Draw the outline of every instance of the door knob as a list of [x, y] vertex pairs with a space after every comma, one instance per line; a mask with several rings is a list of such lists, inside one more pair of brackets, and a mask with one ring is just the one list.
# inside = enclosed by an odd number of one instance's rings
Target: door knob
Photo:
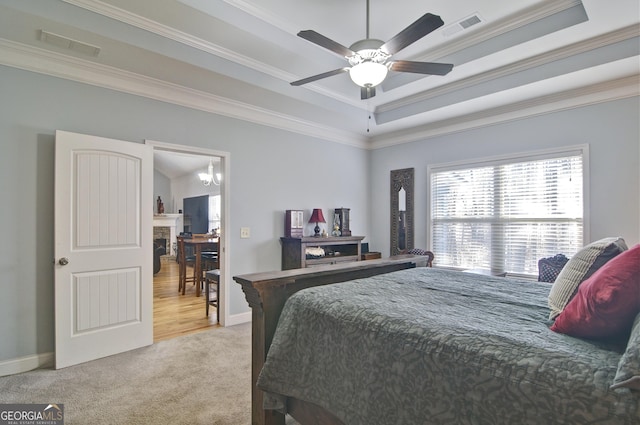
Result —
[[69, 262], [68, 258], [64, 257], [63, 257], [58, 260], [59, 265], [64, 266], [68, 264]]

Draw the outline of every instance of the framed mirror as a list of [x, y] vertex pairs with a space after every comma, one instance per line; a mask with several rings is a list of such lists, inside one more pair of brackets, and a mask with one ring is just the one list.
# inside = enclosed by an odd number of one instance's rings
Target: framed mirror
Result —
[[390, 255], [397, 255], [404, 251], [414, 248], [414, 168], [406, 168], [408, 169], [392, 170], [390, 174]]

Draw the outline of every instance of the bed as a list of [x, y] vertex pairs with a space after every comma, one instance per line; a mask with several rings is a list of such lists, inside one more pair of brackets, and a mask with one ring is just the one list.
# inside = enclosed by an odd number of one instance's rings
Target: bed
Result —
[[567, 424], [590, 423], [637, 424], [640, 419], [640, 392], [627, 388], [610, 389], [627, 342], [624, 338], [595, 341], [572, 337], [551, 331], [547, 299], [551, 284], [415, 266], [418, 259], [412, 255], [394, 259], [360, 262], [367, 264], [326, 266], [313, 270], [304, 269], [234, 277], [242, 286], [253, 312], [253, 424], [282, 424], [287, 413], [303, 424]]

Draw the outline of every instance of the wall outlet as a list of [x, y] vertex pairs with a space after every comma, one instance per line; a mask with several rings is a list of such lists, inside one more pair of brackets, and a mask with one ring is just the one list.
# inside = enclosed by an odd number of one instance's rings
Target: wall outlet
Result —
[[248, 227], [241, 227], [240, 232], [240, 237], [243, 238], [249, 238], [250, 236], [250, 228]]

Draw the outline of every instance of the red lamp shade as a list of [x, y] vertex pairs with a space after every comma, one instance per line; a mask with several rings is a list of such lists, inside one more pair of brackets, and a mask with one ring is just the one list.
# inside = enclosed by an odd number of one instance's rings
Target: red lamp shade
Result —
[[311, 216], [309, 220], [309, 223], [324, 223], [326, 222], [324, 218], [323, 213], [321, 209], [314, 209]]
[[310, 218], [309, 223], [316, 223], [314, 230], [315, 234], [313, 235], [316, 237], [320, 236], [320, 228], [318, 224], [319, 223], [323, 223], [327, 222], [325, 220], [321, 209], [314, 209]]

